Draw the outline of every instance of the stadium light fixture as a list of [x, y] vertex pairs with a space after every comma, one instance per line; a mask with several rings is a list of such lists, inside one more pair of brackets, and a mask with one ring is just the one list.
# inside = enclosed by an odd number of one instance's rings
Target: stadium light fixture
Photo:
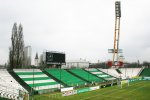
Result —
[[116, 17], [121, 17], [121, 8], [120, 1], [116, 1], [115, 4], [115, 9]]

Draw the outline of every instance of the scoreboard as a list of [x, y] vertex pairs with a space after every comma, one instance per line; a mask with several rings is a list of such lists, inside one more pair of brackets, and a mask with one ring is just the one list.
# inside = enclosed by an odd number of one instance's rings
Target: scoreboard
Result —
[[65, 63], [65, 54], [64, 53], [50, 52], [46, 52], [46, 62], [47, 64], [60, 63]]

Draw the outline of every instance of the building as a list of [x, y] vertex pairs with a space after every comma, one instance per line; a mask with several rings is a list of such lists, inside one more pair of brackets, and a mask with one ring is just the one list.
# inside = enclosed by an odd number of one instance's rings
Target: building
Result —
[[62, 68], [88, 68], [90, 63], [91, 62], [84, 60], [86, 59], [81, 59], [79, 60], [74, 60], [66, 61], [66, 65], [62, 65]]
[[24, 66], [31, 66], [31, 46], [26, 46], [24, 49]]
[[39, 66], [39, 62], [38, 53], [36, 53], [35, 60], [35, 66]]

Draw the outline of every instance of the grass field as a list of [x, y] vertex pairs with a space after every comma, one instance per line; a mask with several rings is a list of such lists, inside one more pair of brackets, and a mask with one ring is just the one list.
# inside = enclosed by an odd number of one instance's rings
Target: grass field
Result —
[[62, 97], [60, 93], [55, 93], [54, 95], [54, 93], [38, 95], [34, 96], [34, 100], [150, 100], [150, 81], [138, 81], [136, 82], [132, 82], [129, 87], [125, 86], [123, 86], [122, 90], [120, 87], [116, 86], [108, 87], [97, 90], [92, 91], [88, 92], [86, 92], [70, 96], [64, 97]]

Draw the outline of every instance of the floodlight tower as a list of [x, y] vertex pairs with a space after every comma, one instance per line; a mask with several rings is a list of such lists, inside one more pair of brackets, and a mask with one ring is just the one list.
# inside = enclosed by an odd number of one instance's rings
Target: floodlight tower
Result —
[[119, 48], [119, 44], [120, 30], [120, 20], [121, 14], [120, 1], [116, 1], [115, 4], [115, 27], [114, 40], [114, 44], [113, 57], [113, 65], [115, 60], [116, 61], [118, 62], [119, 58], [118, 60], [118, 53], [120, 52]]
[[116, 1], [115, 4], [115, 25], [114, 40], [114, 44], [113, 49], [108, 49], [109, 54], [110, 53], [113, 53], [112, 64], [111, 66], [118, 66], [119, 62], [119, 53], [122, 53], [122, 49], [119, 49], [119, 44], [120, 30], [120, 25], [121, 11], [121, 5], [120, 1]]

